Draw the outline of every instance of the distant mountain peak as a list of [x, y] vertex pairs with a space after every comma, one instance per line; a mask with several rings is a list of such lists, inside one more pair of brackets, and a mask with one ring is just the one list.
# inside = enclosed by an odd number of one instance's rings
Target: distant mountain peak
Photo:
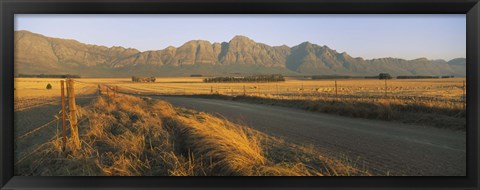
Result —
[[236, 35], [232, 38], [232, 40], [235, 39], [239, 39], [237, 40], [243, 39], [252, 40], [248, 37], [243, 35]]
[[366, 60], [360, 57], [351, 58], [346, 51], [339, 53], [325, 45], [321, 46], [307, 41], [292, 47], [284, 45], [280, 46], [270, 46], [262, 43], [258, 43], [246, 36], [236, 35], [228, 42], [214, 43], [204, 40], [191, 40], [178, 47], [169, 46], [162, 50], [153, 50], [141, 52], [135, 49], [118, 46], [109, 47], [86, 44], [72, 40], [49, 37], [27, 31], [15, 31], [15, 72], [25, 74], [51, 74], [66, 73], [93, 76], [116, 76], [123, 72], [123, 76], [129, 76], [134, 74], [155, 76], [180, 74], [184, 75], [193, 74], [216, 75], [222, 72], [231, 73], [255, 74], [270, 73], [313, 75], [378, 75], [378, 73], [387, 72], [394, 76], [403, 75], [446, 75], [465, 76], [465, 58], [453, 59], [447, 62], [422, 58], [410, 60], [389, 57]]
[[466, 66], [466, 58], [457, 58], [453, 59], [449, 61], [448, 60], [448, 64], [454, 66], [452, 65], [457, 66]]
[[241, 35], [235, 35], [230, 41], [230, 42], [237, 41], [252, 41], [253, 43], [253, 40], [245, 36]]
[[168, 50], [171, 49], [177, 49], [175, 47], [170, 45], [171, 46], [169, 46], [166, 48], [164, 48]]
[[305, 46], [312, 45], [312, 43], [308, 41], [304, 41], [306, 42], [303, 42], [297, 46]]
[[425, 57], [421, 57], [421, 58], [414, 59], [411, 61], [429, 61], [429, 59]]

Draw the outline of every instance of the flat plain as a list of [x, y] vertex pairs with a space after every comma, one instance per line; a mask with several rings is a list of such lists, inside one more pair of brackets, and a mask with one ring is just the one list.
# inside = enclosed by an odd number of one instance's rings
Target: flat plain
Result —
[[[335, 95], [335, 80], [331, 79], [321, 80], [313, 80], [294, 78], [289, 78], [284, 82], [256, 83], [203, 83], [203, 77], [166, 77], [157, 79], [155, 83], [133, 83], [130, 78], [100, 78], [78, 79], [78, 81], [90, 83], [100, 83], [142, 93], [154, 93], [171, 95], [174, 94], [205, 94], [218, 93], [228, 95], [243, 95], [244, 91], [247, 95], [261, 95], [310, 96]], [[387, 96], [423, 97], [451, 99], [452, 100], [462, 100], [464, 84], [465, 78], [447, 78], [443, 79], [399, 79], [387, 80]], [[385, 81], [376, 79], [337, 79], [337, 95], [344, 95], [372, 97], [385, 96]]]
[[[155, 82], [132, 82], [130, 78], [75, 78], [75, 88], [78, 99], [80, 124], [81, 148], [63, 150], [58, 125], [56, 131], [54, 122], [48, 132], [35, 131], [37, 126], [43, 126], [48, 120], [49, 115], [58, 115], [60, 92], [60, 79], [20, 78], [15, 79], [15, 115], [28, 118], [28, 123], [16, 122], [17, 138], [22, 137], [16, 143], [17, 158], [16, 171], [18, 175], [217, 175], [439, 175], [464, 175], [462, 162], [453, 165], [451, 161], [462, 160], [465, 156], [461, 138], [465, 133], [465, 78], [429, 79], [395, 79], [389, 80], [365, 79], [315, 80], [300, 78], [287, 78], [285, 82], [257, 83], [204, 83], [202, 77], [172, 77], [168, 78], [157, 78]], [[424, 151], [435, 150], [437, 155], [452, 154], [444, 158], [437, 158], [444, 168], [437, 168], [420, 160], [401, 162], [387, 159], [392, 154], [389, 143], [382, 146], [383, 156], [376, 158], [379, 150], [367, 148], [345, 149], [344, 145], [357, 143], [350, 138], [361, 134], [366, 143], [375, 144], [375, 139], [394, 143], [399, 149], [416, 147], [410, 158], [422, 157]], [[272, 109], [271, 114], [289, 112], [292, 117], [297, 113], [312, 120], [298, 120], [305, 123], [303, 132], [285, 128], [295, 126], [271, 126], [290, 123], [282, 120], [262, 123], [261, 118], [270, 114], [260, 111]], [[320, 131], [351, 137], [334, 141], [328, 140], [307, 140], [322, 137], [312, 131]], [[396, 138], [389, 139], [375, 134], [382, 132], [390, 134], [397, 130]], [[355, 118], [381, 120], [375, 126], [366, 120], [359, 120]], [[195, 99], [178, 99], [168, 96], [183, 96]], [[397, 164], [410, 164], [404, 171]], [[400, 146], [402, 135], [409, 140]], [[351, 128], [348, 133], [342, 132], [347, 124]], [[272, 107], [270, 105], [287, 107], [288, 110]], [[361, 123], [361, 131], [352, 123]], [[397, 126], [399, 129], [389, 129], [386, 125]], [[239, 118], [239, 113], [245, 113], [247, 118]], [[203, 99], [224, 99], [218, 102]], [[221, 102], [226, 100], [239, 101], [235, 103]], [[70, 138], [66, 146], [73, 147]], [[48, 84], [52, 84], [52, 89], [45, 89]], [[279, 116], [262, 119], [268, 121]], [[256, 109], [259, 114], [255, 114], [250, 109]], [[314, 113], [304, 113], [305, 109]]]

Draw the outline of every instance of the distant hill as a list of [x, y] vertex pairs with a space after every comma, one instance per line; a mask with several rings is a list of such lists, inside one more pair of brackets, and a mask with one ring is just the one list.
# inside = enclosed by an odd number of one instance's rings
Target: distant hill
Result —
[[76, 74], [85, 77], [113, 77], [137, 75], [154, 76], [188, 76], [192, 74], [213, 75], [228, 75], [232, 73], [238, 73], [246, 75], [259, 74], [271, 74], [278, 73], [288, 75], [350, 75], [359, 76], [376, 75], [385, 72], [395, 76], [402, 75], [443, 75], [466, 76], [466, 61], [463, 57], [448, 61], [440, 60], [430, 60], [423, 58], [408, 60], [393, 58], [384, 58], [367, 60], [358, 57], [354, 58], [346, 53], [340, 53], [326, 46], [321, 46], [306, 42], [293, 47], [283, 46], [271, 46], [256, 42], [244, 36], [236, 36], [228, 42], [213, 43], [203, 40], [192, 40], [179, 47], [168, 47], [162, 50], [141, 52], [135, 49], [119, 47], [109, 47], [85, 44], [74, 40], [52, 38], [26, 31], [15, 31], [15, 74]]

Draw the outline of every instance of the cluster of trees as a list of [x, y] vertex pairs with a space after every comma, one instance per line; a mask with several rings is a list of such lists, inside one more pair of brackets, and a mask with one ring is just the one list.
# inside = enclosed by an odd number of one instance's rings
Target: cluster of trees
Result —
[[255, 76], [235, 77], [224, 77], [206, 78], [205, 77], [204, 82], [209, 83], [231, 82], [274, 82], [285, 81], [285, 79], [282, 75], [278, 74], [273, 74], [275, 75], [261, 75]]
[[47, 74], [34, 75], [24, 74], [18, 74], [18, 77], [21, 78], [80, 78], [80, 75], [62, 74], [64, 75]]
[[156, 80], [156, 78], [154, 77], [140, 77], [132, 76], [132, 82], [155, 82]]
[[454, 78], [454, 76], [441, 76], [441, 78]]
[[446, 78], [454, 78], [454, 76], [440, 76], [442, 77], [438, 76], [398, 76], [397, 79], [431, 79]]
[[380, 79], [392, 79], [392, 76], [388, 73], [380, 73], [378, 77]]
[[191, 74], [190, 77], [203, 77], [203, 75], [201, 74]]
[[[417, 75], [415, 76], [398, 76], [395, 78], [400, 79], [430, 79], [447, 78], [454, 78], [454, 76], [425, 76]], [[392, 76], [388, 73], [381, 73], [377, 76], [373, 76], [365, 77], [366, 78], [370, 78], [387, 79], [392, 79]]]
[[311, 77], [313, 78], [311, 79], [315, 79], [313, 80], [318, 79], [349, 79], [354, 78], [353, 76], [349, 76], [335, 75], [315, 75]]

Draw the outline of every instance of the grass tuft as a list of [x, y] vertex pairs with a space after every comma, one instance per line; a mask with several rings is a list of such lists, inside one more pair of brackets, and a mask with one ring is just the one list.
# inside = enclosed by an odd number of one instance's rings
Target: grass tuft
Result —
[[118, 94], [115, 98], [100, 97], [93, 101], [90, 106], [79, 108], [79, 116], [87, 121], [80, 124], [81, 150], [73, 154], [67, 149], [62, 151], [61, 137], [42, 145], [46, 147], [33, 155], [29, 163], [16, 165], [16, 171], [17, 175], [74, 176], [229, 176], [233, 175], [248, 176], [294, 176], [353, 175], [371, 175], [357, 169], [346, 163], [333, 159], [328, 159], [313, 148], [308, 148], [287, 143], [280, 139], [266, 135], [242, 125], [204, 113], [173, 107], [167, 102]]

